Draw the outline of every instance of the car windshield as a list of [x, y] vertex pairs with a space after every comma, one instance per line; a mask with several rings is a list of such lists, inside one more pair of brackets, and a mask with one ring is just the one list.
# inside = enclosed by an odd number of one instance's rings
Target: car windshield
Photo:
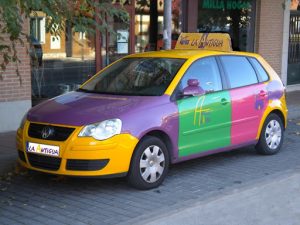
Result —
[[115, 63], [106, 69], [81, 87], [78, 91], [81, 91], [95, 93], [119, 95], [152, 96], [159, 96], [163, 94], [184, 62], [184, 59], [168, 58], [125, 58]]

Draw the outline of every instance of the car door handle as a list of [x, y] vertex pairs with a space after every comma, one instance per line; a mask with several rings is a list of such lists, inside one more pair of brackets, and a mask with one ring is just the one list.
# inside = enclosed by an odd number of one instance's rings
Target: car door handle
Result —
[[226, 98], [222, 98], [221, 100], [221, 104], [224, 105], [228, 104], [229, 102]]
[[266, 97], [267, 96], [267, 92], [263, 90], [262, 90], [259, 92], [259, 96], [262, 97]]

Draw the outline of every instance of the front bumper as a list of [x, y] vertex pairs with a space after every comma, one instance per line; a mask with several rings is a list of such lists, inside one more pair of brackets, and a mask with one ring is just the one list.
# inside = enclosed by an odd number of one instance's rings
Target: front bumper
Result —
[[[75, 128], [74, 132], [70, 135], [66, 141], [56, 141], [46, 140], [29, 137], [27, 132], [30, 124], [27, 120], [23, 129], [18, 129], [17, 134], [17, 147], [19, 155], [19, 160], [20, 164], [29, 169], [49, 173], [61, 175], [82, 176], [107, 176], [117, 174], [125, 174], [128, 172], [130, 165], [131, 157], [138, 142], [137, 138], [129, 134], [120, 134], [106, 140], [98, 141], [91, 137], [78, 137], [78, 133], [81, 131], [82, 127], [72, 127]], [[47, 156], [35, 153], [30, 153], [26, 152], [26, 146], [27, 142], [30, 142], [47, 145], [59, 146], [60, 150], [58, 157]]]

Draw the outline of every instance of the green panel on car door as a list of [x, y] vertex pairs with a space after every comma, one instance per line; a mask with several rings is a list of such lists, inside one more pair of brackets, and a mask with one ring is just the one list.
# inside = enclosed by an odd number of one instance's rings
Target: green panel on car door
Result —
[[179, 113], [179, 157], [187, 156], [211, 150], [222, 148], [230, 145], [231, 114], [230, 95], [228, 91], [220, 91], [222, 92], [210, 93], [205, 95], [181, 99], [177, 101]]

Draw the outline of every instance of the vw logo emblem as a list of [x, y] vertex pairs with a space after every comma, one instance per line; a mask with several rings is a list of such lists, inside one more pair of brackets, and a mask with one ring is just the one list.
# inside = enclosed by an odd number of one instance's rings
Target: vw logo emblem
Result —
[[41, 132], [41, 135], [43, 139], [46, 139], [54, 134], [54, 129], [48, 126], [47, 126], [43, 128]]

